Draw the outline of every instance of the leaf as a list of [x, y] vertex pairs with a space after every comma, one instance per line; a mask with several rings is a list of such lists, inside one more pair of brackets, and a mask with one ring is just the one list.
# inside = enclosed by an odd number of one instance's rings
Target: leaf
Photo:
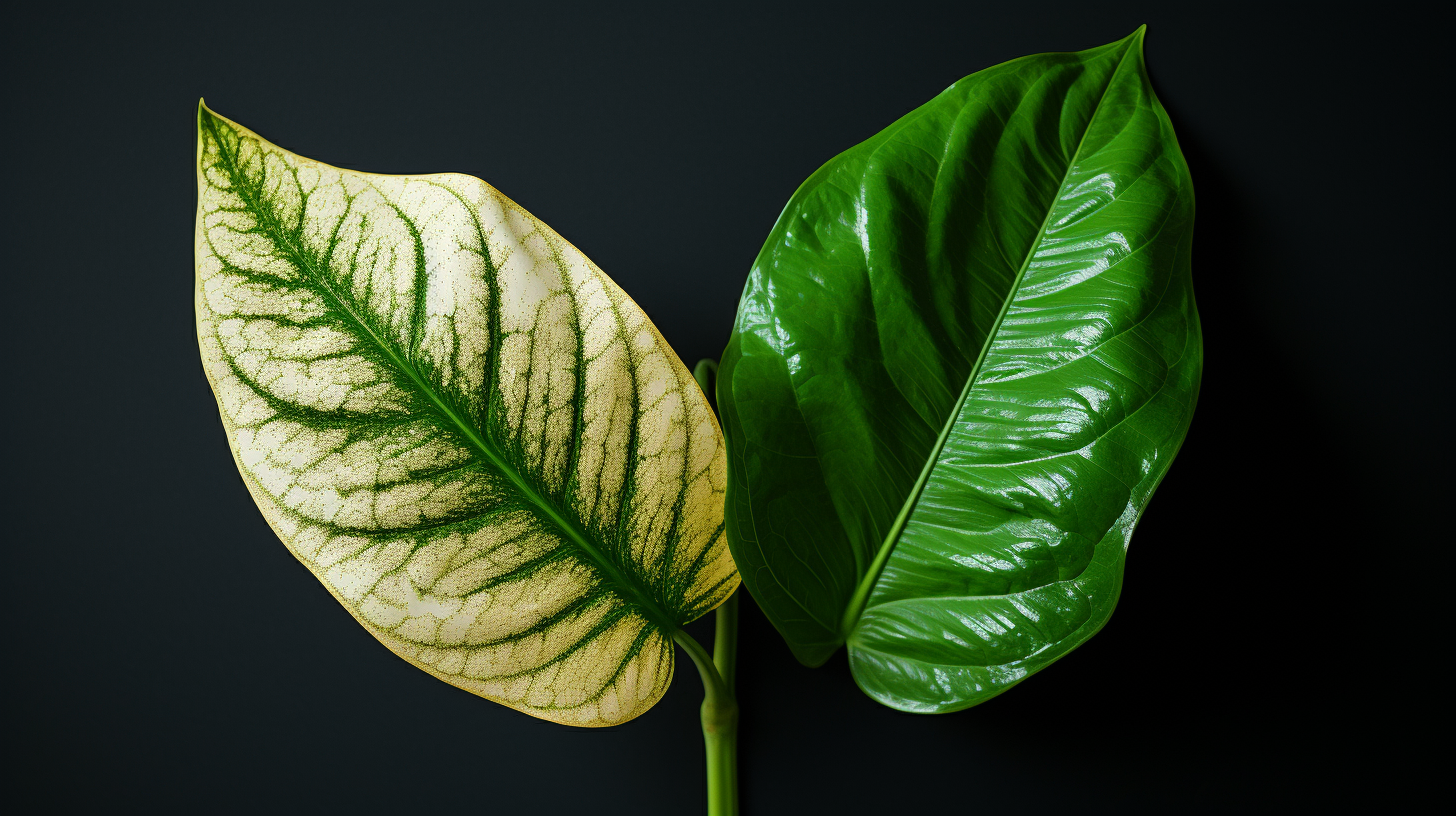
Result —
[[238, 467], [262, 513], [287, 546], [370, 633], [402, 657], [443, 680], [536, 717], [585, 727], [620, 723], [646, 711], [665, 691], [673, 672], [672, 635], [726, 598], [738, 581], [723, 535], [724, 450], [715, 417], [691, 376], [637, 305], [572, 245], [486, 183], [465, 175], [383, 176], [340, 170], [284, 151], [202, 106], [199, 111], [196, 309], [202, 357]]
[[790, 200], [750, 273], [717, 388], [731, 460], [727, 518], [730, 543], [751, 592], [803, 663], [817, 666], [847, 641], [852, 672], [862, 689], [880, 702], [906, 711], [945, 712], [981, 703], [1090, 638], [1113, 612], [1132, 528], [1187, 432], [1198, 388], [1203, 352], [1188, 263], [1194, 209], [1191, 182], [1166, 113], [1153, 95], [1142, 61], [1142, 29], [1122, 41], [1088, 51], [1030, 56], [974, 74], [817, 171]]

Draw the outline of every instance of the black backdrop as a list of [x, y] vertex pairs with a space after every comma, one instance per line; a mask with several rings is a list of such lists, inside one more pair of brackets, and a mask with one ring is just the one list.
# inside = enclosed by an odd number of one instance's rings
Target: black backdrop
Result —
[[1433, 21], [1391, 2], [1310, 17], [1274, 5], [1000, 2], [979, 4], [573, 10], [526, 4], [439, 7], [420, 2], [332, 10], [206, 3], [165, 11], [12, 10], [5, 26], [5, 282], [7, 487], [4, 563], [9, 794], [32, 810], [252, 811], [686, 814], [702, 808], [698, 677], [684, 666], [663, 702], [635, 722], [606, 730], [576, 730], [531, 719], [435, 681], [379, 647], [274, 539], [236, 475], [195, 350], [192, 305], [194, 107], [198, 98], [293, 151], [337, 165], [386, 173], [460, 171], [486, 178], [580, 247], [637, 299], [688, 363], [721, 352], [749, 264], [790, 192], [819, 165], [968, 73], [1024, 54], [1102, 45], [1147, 22], [1149, 67], [1185, 148], [1199, 195], [1194, 275], [1208, 344], [1202, 396], [1188, 442], [1135, 535], [1120, 609], [1104, 632], [1044, 673], [981, 707], [939, 718], [897, 714], [858, 693], [840, 656], [819, 671], [799, 667], [752, 603], [745, 604], [740, 669], [744, 814], [1286, 811], [1378, 793], [1390, 805], [1433, 784], [1450, 806], [1451, 766], [1421, 739], [1449, 744], [1450, 556], [1452, 186], [1449, 41]]

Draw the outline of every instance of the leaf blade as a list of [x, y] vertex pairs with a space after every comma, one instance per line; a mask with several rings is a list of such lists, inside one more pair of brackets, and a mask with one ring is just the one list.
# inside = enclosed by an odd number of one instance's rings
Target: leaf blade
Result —
[[[1010, 512], [1010, 500], [973, 506], [957, 487], [969, 461], [990, 468], [1000, 455], [1053, 447], [1105, 419], [1096, 409], [1077, 414], [1063, 402], [1099, 379], [1075, 368], [1110, 343], [1128, 361], [1157, 346], [1145, 336], [1134, 349], [1111, 328], [1154, 285], [1125, 271], [1155, 267], [1179, 294], [1152, 334], [1182, 339], [1198, 349], [1173, 379], [1187, 406], [1153, 447], [1130, 443], [1120, 452], [1109, 441], [1094, 458], [1100, 464], [1148, 466], [1159, 479], [1187, 428], [1202, 356], [1185, 255], [1191, 232], [1191, 185], [1165, 116], [1145, 80], [1139, 33], [1089, 52], [1028, 57], [972, 75], [877, 136], [826, 164], [792, 199], [749, 277], [719, 395], [733, 466], [728, 515], [735, 551], [756, 596], [804, 663], [820, 663], [848, 636], [854, 677], [872, 697], [906, 710], [949, 710], [983, 700], [1009, 685], [987, 679], [1005, 660], [948, 693], [936, 650], [954, 647], [964, 660], [977, 647], [949, 609], [907, 609], [915, 598], [989, 594], [988, 562], [1011, 564], [998, 549], [1034, 544], [1030, 531], [998, 527], [993, 511]], [[815, 449], [789, 452], [815, 461], [826, 476], [820, 486], [796, 487], [809, 535], [790, 535], [764, 507], [782, 487], [779, 447], [794, 421], [810, 426]], [[1088, 529], [1103, 532], [1012, 569], [1030, 590], [1091, 567], [1116, 527], [1124, 541], [1151, 490], [1140, 488], [1124, 530], [1104, 513]], [[1137, 184], [1138, 174], [1082, 174], [1086, 160], [1148, 147], [1165, 161], [1161, 191], [1110, 219], [1099, 194]], [[841, 552], [831, 589], [791, 599], [816, 610], [817, 631], [781, 599], [796, 588], [787, 580], [762, 592], [763, 578], [837, 549]], [[1105, 257], [1115, 240], [1149, 225], [1163, 203], [1186, 212], [1169, 235], [1158, 238], [1156, 260]], [[1109, 555], [1090, 620], [1105, 621], [1120, 585], [1121, 557]], [[1150, 358], [1130, 364], [1145, 370], [1104, 391], [1136, 402], [1142, 378], [1160, 376]], [[1108, 119], [1113, 110], [1138, 112], [1155, 125], [1151, 133], [1125, 134]], [[1077, 626], [1044, 642], [1042, 655], [1062, 654], [1082, 639]], [[795, 276], [815, 280], [814, 297], [791, 302]], [[1067, 313], [1056, 319], [1027, 305], [1060, 298]], [[1019, 637], [1034, 630], [1031, 619], [996, 624]], [[1056, 525], [1046, 508], [1022, 501], [1033, 521]], [[984, 492], [1017, 495], [1003, 472]], [[798, 371], [773, 381], [772, 363], [792, 360]], [[758, 544], [765, 527], [777, 535], [778, 555]], [[1043, 381], [1017, 394], [1015, 379], [1035, 374]], [[1080, 474], [1080, 482], [1099, 488], [1109, 476]], [[1000, 542], [984, 551], [967, 536]], [[1094, 232], [1068, 240], [1078, 223]]]
[[390, 177], [342, 171], [289, 153], [199, 107], [198, 310], [199, 342], [240, 472], [273, 529], [353, 615], [393, 651], [444, 680], [536, 716], [577, 725], [608, 725], [637, 716], [661, 696], [672, 674], [671, 632], [720, 603], [737, 581], [721, 532], [722, 443], [711, 411], [685, 368], [634, 303], [572, 246], [489, 186], [465, 175]]

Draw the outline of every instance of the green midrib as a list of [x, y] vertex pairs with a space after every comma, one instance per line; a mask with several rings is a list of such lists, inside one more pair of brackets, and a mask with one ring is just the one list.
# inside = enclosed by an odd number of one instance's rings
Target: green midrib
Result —
[[[1054, 195], [1041, 224], [1010, 286], [1006, 297], [974, 363], [961, 392], [924, 464], [921, 472], [876, 554], [874, 560], [852, 595], [841, 620], [840, 637], [845, 640], [852, 634], [891, 553], [898, 542], [927, 484], [929, 478], [969, 394], [973, 389], [985, 359], [1016, 296], [1031, 262], [1046, 236], [1047, 226], [1054, 211], [1057, 199]], [[1144, 26], [1131, 36], [1137, 41], [1126, 48], [1111, 72], [1056, 190], [1060, 194], [1077, 163], [1087, 135], [1091, 130], [1107, 93], [1131, 50], [1140, 47]]]
[[587, 536], [548, 499], [540, 494], [478, 429], [464, 419], [460, 410], [437, 392], [408, 360], [399, 355], [393, 345], [382, 338], [328, 282], [318, 271], [312, 259], [292, 242], [270, 209], [254, 196], [251, 187], [242, 176], [235, 157], [228, 152], [218, 134], [215, 122], [209, 118], [207, 125], [225, 163], [230, 179], [247, 206], [265, 222], [275, 244], [286, 248], [295, 264], [306, 271], [311, 282], [351, 320], [397, 368], [406, 374], [414, 385], [494, 469], [506, 475], [521, 494], [547, 518], [613, 582], [623, 589], [648, 618], [670, 635], [679, 629], [674, 619], [641, 587], [593, 545]]

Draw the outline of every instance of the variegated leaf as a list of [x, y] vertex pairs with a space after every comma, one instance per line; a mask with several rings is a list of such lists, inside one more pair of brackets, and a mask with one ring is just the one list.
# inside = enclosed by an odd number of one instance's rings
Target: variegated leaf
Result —
[[673, 672], [672, 636], [680, 626], [717, 606], [739, 583], [723, 534], [724, 447], [716, 419], [691, 376], [639, 307], [577, 249], [486, 183], [465, 175], [385, 176], [341, 170], [286, 152], [202, 106], [199, 111], [196, 305], [201, 353], [238, 467], [258, 506], [285, 544], [371, 633], [396, 653], [443, 680], [534, 716], [572, 725], [614, 725], [644, 712], [664, 693]]

